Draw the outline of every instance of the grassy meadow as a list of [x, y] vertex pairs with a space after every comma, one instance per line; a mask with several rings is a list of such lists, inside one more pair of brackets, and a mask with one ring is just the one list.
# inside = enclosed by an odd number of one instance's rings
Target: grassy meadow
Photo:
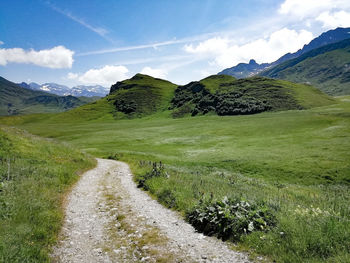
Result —
[[62, 203], [64, 195], [70, 187], [79, 178], [78, 174], [93, 167], [95, 163], [92, 158], [65, 144], [31, 135], [19, 129], [6, 127], [0, 127], [0, 262], [49, 262], [50, 247], [55, 243], [60, 230], [63, 218]]
[[87, 118], [89, 112], [86, 105], [79, 110], [56, 115], [33, 115], [0, 119], [0, 123], [18, 126], [34, 134], [67, 142], [95, 156], [124, 160], [130, 164], [136, 179], [151, 168], [149, 161], [161, 161], [165, 166], [167, 177], [154, 177], [146, 182], [150, 193], [162, 203], [183, 213], [195, 205], [201, 197], [211, 196], [217, 201], [225, 196], [243, 199], [254, 203], [263, 202], [272, 208], [278, 221], [277, 226], [268, 232], [258, 231], [242, 237], [239, 243], [242, 249], [248, 249], [253, 254], [264, 255], [269, 259], [278, 262], [350, 262], [350, 139], [350, 97], [339, 97], [336, 104], [305, 110], [294, 110], [279, 112], [269, 112], [244, 116], [227, 116], [223, 117], [212, 115], [172, 119], [169, 112], [159, 112], [147, 117], [131, 119], [113, 119], [112, 108], [105, 108], [104, 114], [91, 112], [91, 119]]

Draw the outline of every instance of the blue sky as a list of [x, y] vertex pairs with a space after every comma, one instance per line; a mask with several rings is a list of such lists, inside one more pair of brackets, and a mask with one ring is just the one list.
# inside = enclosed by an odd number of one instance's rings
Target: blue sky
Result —
[[113, 0], [66, 1], [24, 0], [1, 0], [0, 5], [0, 75], [14, 82], [31, 81], [39, 83], [54, 82], [72, 86], [82, 84], [99, 84], [107, 87], [120, 80], [130, 77], [139, 72], [166, 79], [181, 84], [200, 79], [242, 62], [247, 62], [252, 58], [260, 62], [272, 62], [287, 52], [295, 52], [321, 33], [339, 26], [345, 27], [350, 26], [350, 2], [346, 0], [248, 0], [244, 1], [208, 0], [142, 0], [123, 1]]

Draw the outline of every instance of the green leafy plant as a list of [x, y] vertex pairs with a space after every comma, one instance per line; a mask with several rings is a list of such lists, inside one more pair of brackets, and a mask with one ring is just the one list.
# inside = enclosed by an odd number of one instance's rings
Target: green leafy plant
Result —
[[215, 235], [225, 240], [230, 239], [235, 241], [240, 240], [241, 236], [256, 231], [267, 231], [276, 225], [276, 219], [271, 209], [264, 204], [251, 204], [246, 201], [235, 199], [228, 199], [226, 196], [223, 200], [214, 202], [210, 199], [206, 201], [201, 200], [198, 205], [195, 206], [187, 212], [186, 217], [189, 222], [195, 227], [197, 231], [202, 232], [207, 235]]

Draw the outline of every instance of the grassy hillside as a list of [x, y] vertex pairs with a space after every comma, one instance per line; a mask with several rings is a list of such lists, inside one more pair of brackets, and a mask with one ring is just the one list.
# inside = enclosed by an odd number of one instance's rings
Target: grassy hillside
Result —
[[[151, 177], [144, 182], [147, 189], [162, 203], [184, 213], [198, 203], [202, 197], [220, 200], [225, 196], [242, 199], [254, 203], [266, 203], [277, 218], [277, 225], [269, 232], [260, 231], [240, 237], [239, 242], [242, 246], [279, 262], [348, 262], [350, 257], [350, 212], [348, 204], [350, 200], [349, 134], [350, 130], [350, 97], [342, 97], [334, 104], [306, 110], [296, 110], [272, 112], [243, 116], [227, 116], [223, 117], [212, 115], [174, 119], [153, 115], [146, 118], [116, 121], [112, 118], [102, 117], [89, 121], [76, 115], [61, 114], [61, 120], [56, 116], [44, 115], [23, 116], [2, 118], [0, 122], [19, 126], [41, 136], [52, 137], [67, 141], [96, 156], [116, 158], [129, 162], [137, 178], [142, 178], [152, 170], [149, 161], [163, 162], [167, 176]], [[68, 123], [67, 115], [71, 118]]]
[[14, 115], [23, 114], [38, 113], [59, 112], [68, 110], [96, 100], [96, 98], [91, 98], [83, 97], [79, 98], [71, 96], [64, 96], [64, 97], [51, 94], [45, 92], [37, 91], [32, 90], [23, 88], [18, 85], [0, 77], [0, 115]]
[[147, 115], [160, 110], [166, 110], [169, 106], [170, 101], [173, 96], [176, 85], [168, 81], [151, 77], [146, 75], [137, 74], [130, 79], [112, 85], [108, 100], [113, 103], [118, 111], [128, 115], [137, 116]]
[[173, 117], [180, 117], [189, 113], [193, 116], [199, 114], [205, 114], [209, 112], [213, 112], [219, 115], [231, 115], [250, 114], [268, 111], [274, 111], [298, 109], [305, 109], [332, 104], [334, 100], [310, 85], [297, 84], [286, 81], [270, 79], [261, 77], [256, 77], [245, 79], [236, 79], [230, 76], [224, 75], [214, 75], [197, 82], [192, 82], [184, 86], [180, 86], [176, 89], [174, 98], [172, 99]]
[[170, 104], [171, 99], [173, 96], [176, 85], [165, 80], [157, 79], [146, 75], [138, 74], [133, 77], [134, 78], [115, 83], [111, 88], [110, 94], [104, 98], [69, 111], [52, 116], [59, 121], [74, 122], [78, 119], [81, 120], [112, 120], [136, 117], [140, 117], [156, 113], [157, 111], [161, 112], [167, 110]]
[[260, 74], [269, 77], [288, 80], [301, 83], [308, 83], [331, 95], [339, 95], [350, 94], [350, 39], [346, 40], [315, 49], [300, 56], [300, 57], [285, 62]]
[[62, 198], [69, 188], [78, 178], [78, 174], [85, 170], [94, 166], [94, 161], [85, 155], [69, 146], [49, 140], [36, 137], [18, 129], [1, 127], [0, 132], [0, 262], [49, 262], [50, 246], [54, 244], [63, 219], [62, 204]]
[[304, 109], [331, 104], [334, 100], [309, 85], [296, 84], [286, 81], [269, 79], [260, 77], [238, 80], [228, 75], [214, 75], [197, 82], [192, 82], [183, 86], [177, 86], [167, 81], [145, 75], [137, 74], [133, 78], [119, 82], [112, 86], [109, 95], [97, 101], [58, 115], [54, 117], [60, 120], [65, 119], [68, 123], [77, 118], [87, 120], [113, 120], [126, 118], [141, 117], [149, 115], [167, 115], [171, 113], [173, 117], [181, 117], [188, 115], [204, 114], [211, 112], [224, 115], [251, 114], [266, 111], [273, 111], [295, 109]]

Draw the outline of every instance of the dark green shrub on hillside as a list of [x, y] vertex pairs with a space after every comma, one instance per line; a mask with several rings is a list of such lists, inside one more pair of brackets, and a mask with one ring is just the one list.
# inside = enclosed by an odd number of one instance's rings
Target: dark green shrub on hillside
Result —
[[[252, 96], [247, 95], [242, 92], [237, 91], [224, 87], [216, 92], [215, 94], [211, 94], [204, 86], [198, 82], [191, 82], [189, 85], [181, 86], [175, 91], [175, 95], [172, 101], [172, 105], [171, 109], [174, 109], [173, 117], [181, 117], [188, 113], [194, 116], [198, 114], [205, 114], [209, 112], [215, 112], [219, 115], [227, 115], [250, 114], [258, 113], [272, 109], [266, 101], [262, 101]], [[193, 105], [191, 110], [189, 106], [185, 107], [187, 105]]]
[[[204, 85], [198, 82], [192, 82], [183, 86], [179, 86], [175, 91], [175, 95], [172, 100], [170, 109], [175, 109], [175, 117], [180, 117], [178, 113], [177, 109], [185, 106], [186, 105], [192, 105], [191, 110], [186, 112], [194, 116], [198, 114], [205, 114], [211, 111], [215, 111], [215, 97], [206, 89]], [[180, 113], [190, 108], [187, 106], [179, 112]]]
[[242, 92], [230, 92], [228, 93], [217, 93], [215, 99], [216, 111], [218, 115], [232, 115], [247, 114], [251, 114], [263, 112], [271, 109], [270, 105], [266, 101], [262, 101], [253, 97], [247, 96], [243, 96]]
[[135, 112], [137, 108], [137, 104], [133, 101], [126, 101], [122, 99], [116, 99], [114, 103], [114, 106], [115, 104], [117, 110], [126, 114], [134, 113]]
[[276, 225], [276, 219], [270, 208], [263, 204], [251, 204], [245, 201], [234, 199], [229, 199], [226, 197], [221, 201], [214, 202], [210, 201], [202, 201], [186, 213], [186, 219], [195, 227], [197, 231], [202, 232], [207, 235], [214, 235], [225, 240], [230, 239], [236, 241], [240, 240], [241, 236], [248, 234], [255, 231], [267, 231]]

